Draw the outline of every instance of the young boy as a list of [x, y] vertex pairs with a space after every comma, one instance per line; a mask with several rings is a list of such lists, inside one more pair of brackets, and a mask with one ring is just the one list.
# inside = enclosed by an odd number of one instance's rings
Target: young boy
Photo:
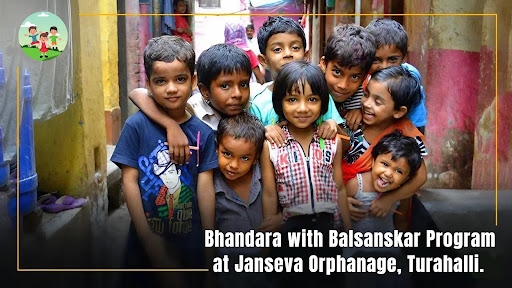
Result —
[[[274, 80], [284, 64], [294, 61], [307, 59], [308, 55], [306, 48], [306, 40], [304, 31], [300, 25], [294, 19], [278, 16], [276, 17], [269, 17], [263, 24], [258, 31], [258, 43], [261, 54], [258, 56], [261, 64], [270, 71]], [[272, 124], [276, 124], [284, 119], [279, 119], [272, 105], [272, 93], [274, 86], [272, 81], [260, 91], [251, 91], [251, 98], [252, 102], [250, 107], [249, 112], [257, 117], [266, 127], [267, 139], [271, 140], [279, 144], [283, 143], [285, 139], [281, 127]], [[322, 119], [324, 123], [320, 125], [318, 133], [322, 138], [331, 139], [336, 135], [338, 128], [338, 124], [344, 122], [335, 108], [332, 98], [329, 98], [329, 110], [323, 115]]]
[[[374, 72], [388, 67], [401, 65], [405, 68], [421, 83], [421, 76], [418, 70], [412, 65], [405, 62], [408, 50], [408, 36], [403, 26], [395, 20], [384, 18], [379, 18], [370, 22], [366, 28], [367, 32], [373, 35], [375, 39], [376, 51], [374, 60], [370, 70], [370, 74]], [[427, 121], [426, 98], [423, 87], [421, 85], [421, 101], [409, 111], [407, 115], [411, 122], [424, 134]]]
[[329, 37], [322, 57], [320, 61], [320, 67], [324, 71], [330, 94], [334, 101], [337, 109], [341, 116], [345, 117], [347, 126], [354, 132], [362, 119], [361, 107], [362, 89], [361, 85], [372, 64], [375, 53], [375, 43], [372, 35], [365, 31], [363, 27], [353, 24], [342, 24], [335, 27]]
[[[192, 96], [187, 102], [195, 115], [215, 131], [222, 117], [236, 115], [245, 110], [249, 100], [250, 92], [249, 83], [252, 72], [250, 61], [244, 51], [232, 45], [224, 44], [216, 44], [204, 51], [197, 60], [197, 73], [199, 93]], [[138, 88], [129, 93], [129, 98], [151, 119], [167, 129], [170, 157], [179, 163], [183, 163], [189, 160], [188, 142], [181, 140], [183, 133], [175, 121], [160, 110], [151, 98], [147, 96], [147, 89]]]
[[[219, 123], [216, 138], [216, 145], [219, 168], [214, 170], [214, 184], [216, 196], [216, 228], [222, 232], [247, 232], [258, 229], [263, 220], [261, 171], [258, 161], [265, 138], [265, 128], [256, 117], [245, 112], [234, 116], [222, 119]], [[264, 273], [237, 273], [233, 271], [234, 267], [230, 266], [230, 273], [218, 273], [219, 287], [267, 287]], [[261, 256], [262, 248], [223, 248], [217, 248], [217, 256], [229, 255], [230, 263], [237, 263], [240, 255], [251, 257]]]
[[[111, 159], [115, 163], [122, 168], [123, 191], [132, 221], [130, 228], [127, 253], [133, 262], [127, 265], [139, 268], [193, 268], [204, 267], [212, 262], [203, 262], [203, 230], [214, 229], [215, 205], [215, 196], [213, 186], [213, 169], [218, 167], [214, 146], [214, 133], [207, 125], [186, 111], [185, 107], [196, 80], [194, 73], [195, 65], [195, 55], [192, 46], [177, 36], [162, 36], [151, 39], [144, 51], [144, 62], [147, 79], [146, 83], [149, 94], [163, 111], [177, 123], [185, 134], [190, 144], [196, 146], [200, 157], [191, 157], [189, 164], [179, 165], [170, 159], [166, 139], [166, 131], [139, 111], [127, 119]], [[186, 274], [160, 273], [160, 284], [164, 287], [184, 283], [190, 287], [198, 287], [202, 277]], [[132, 283], [138, 280], [147, 285], [155, 280], [144, 274], [147, 278], [131, 279]], [[206, 251], [206, 256], [211, 258], [211, 251]], [[137, 274], [132, 277], [143, 277], [143, 274]]]

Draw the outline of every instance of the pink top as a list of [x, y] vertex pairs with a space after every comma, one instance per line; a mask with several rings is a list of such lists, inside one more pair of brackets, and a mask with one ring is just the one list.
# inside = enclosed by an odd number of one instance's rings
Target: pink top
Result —
[[[189, 29], [189, 26], [187, 21], [185, 17], [183, 16], [175, 16], [175, 23], [176, 29], [181, 28], [185, 29]], [[173, 30], [172, 32], [173, 34], [182, 38], [188, 42], [192, 42], [192, 37], [183, 32], [184, 33], [181, 33], [177, 32], [177, 30]]]

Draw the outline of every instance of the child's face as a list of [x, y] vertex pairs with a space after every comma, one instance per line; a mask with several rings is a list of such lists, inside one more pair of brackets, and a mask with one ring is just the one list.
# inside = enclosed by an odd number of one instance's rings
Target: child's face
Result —
[[50, 34], [55, 36], [57, 34], [57, 30], [51, 29], [50, 32]]
[[356, 93], [362, 83], [364, 79], [363, 71], [360, 66], [355, 66], [350, 68], [346, 67], [340, 67], [336, 61], [330, 61], [326, 64], [322, 57], [320, 64], [322, 68], [325, 72], [325, 77], [329, 90], [330, 95], [332, 96], [334, 101], [338, 102], [342, 102], [346, 100]]
[[281, 70], [283, 65], [289, 62], [306, 59], [308, 54], [305, 50], [305, 47], [303, 47], [301, 38], [298, 35], [290, 33], [279, 33], [273, 35], [269, 38], [265, 52], [265, 55], [260, 56], [260, 63], [271, 71], [272, 77], [275, 79], [277, 75]]
[[46, 36], [40, 36], [40, 40], [43, 41], [47, 41], [48, 39], [48, 37]]
[[180, 111], [185, 108], [186, 103], [191, 93], [193, 85], [195, 86], [196, 79], [195, 75], [191, 75], [190, 71], [185, 63], [175, 59], [174, 61], [169, 63], [162, 61], [155, 61], [152, 65], [152, 70], [150, 78], [147, 82], [148, 92], [152, 93], [155, 101], [167, 111]]
[[36, 30], [37, 29], [33, 28], [29, 30], [29, 34], [34, 35], [32, 34], [36, 34]]
[[374, 61], [370, 69], [370, 74], [378, 70], [381, 70], [388, 67], [395, 66], [399, 66], [404, 60], [404, 56], [400, 50], [394, 45], [384, 45], [376, 50]]
[[[283, 99], [283, 114], [287, 121], [289, 126], [293, 126], [302, 129], [307, 128], [317, 120], [320, 115], [321, 107], [321, 97], [313, 94], [311, 90], [310, 85], [306, 83], [304, 90], [299, 93], [293, 89], [291, 94], [287, 94]], [[302, 85], [296, 84], [300, 87]]]
[[395, 189], [401, 186], [409, 177], [410, 167], [405, 157], [392, 160], [392, 153], [387, 153], [378, 155], [373, 164], [372, 171], [372, 179], [375, 190], [380, 193], [390, 191]]
[[233, 181], [247, 175], [251, 170], [253, 166], [257, 161], [259, 153], [254, 142], [242, 138], [236, 139], [232, 136], [224, 136], [218, 144], [217, 152], [218, 156], [218, 164], [220, 170], [227, 180]]
[[181, 14], [185, 13], [186, 11], [187, 6], [186, 5], [184, 1], [179, 1], [176, 5], [176, 12], [180, 13]]
[[215, 79], [211, 82], [210, 89], [206, 89], [205, 85], [200, 85], [200, 90], [204, 98], [211, 101], [211, 105], [218, 111], [226, 116], [232, 116], [240, 114], [247, 105], [249, 99], [250, 91], [249, 87], [250, 75], [242, 72], [234, 71], [231, 75], [223, 72]]
[[363, 122], [367, 125], [378, 125], [385, 128], [392, 124], [395, 120], [403, 116], [407, 110], [404, 106], [405, 111], [402, 109], [398, 111], [394, 109], [395, 103], [389, 91], [388, 91], [386, 83], [383, 83], [372, 80], [370, 80], [368, 84], [366, 93], [362, 96], [361, 102], [363, 118]]

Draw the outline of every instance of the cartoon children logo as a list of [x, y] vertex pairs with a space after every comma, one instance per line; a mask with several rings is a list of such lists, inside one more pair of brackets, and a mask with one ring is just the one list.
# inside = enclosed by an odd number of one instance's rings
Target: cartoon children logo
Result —
[[32, 14], [26, 18], [20, 26], [19, 33], [19, 43], [22, 50], [31, 58], [35, 60], [44, 61], [52, 59], [60, 55], [66, 47], [68, 40], [68, 33], [67, 28], [63, 21], [56, 15], [52, 13], [43, 11]]

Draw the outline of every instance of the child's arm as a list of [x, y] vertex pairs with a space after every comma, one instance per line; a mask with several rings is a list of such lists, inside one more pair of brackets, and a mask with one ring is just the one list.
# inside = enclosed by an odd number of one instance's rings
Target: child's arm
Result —
[[268, 142], [265, 142], [260, 158], [260, 162], [262, 175], [262, 181], [263, 187], [262, 196], [263, 216], [264, 220], [270, 217], [274, 216], [278, 214], [278, 206], [277, 191], [276, 187], [274, 167], [270, 159], [270, 154], [268, 144]]
[[391, 192], [383, 193], [381, 197], [377, 199], [372, 202], [369, 210], [370, 214], [379, 217], [385, 217], [395, 202], [403, 200], [412, 197], [421, 187], [425, 183], [427, 179], [427, 173], [426, 166], [423, 160], [421, 165], [415, 176], [408, 180], [405, 184]]
[[350, 130], [355, 131], [361, 122], [362, 120], [362, 113], [360, 108], [358, 109], [349, 110], [345, 116], [346, 121], [348, 126]]
[[153, 121], [166, 129], [167, 137], [167, 144], [169, 147], [169, 155], [172, 160], [181, 165], [189, 162], [190, 154], [188, 139], [177, 122], [162, 110], [151, 97], [148, 97], [147, 90], [143, 88], [136, 88], [128, 94], [129, 99], [146, 115]]
[[[213, 181], [213, 170], [208, 170], [198, 174], [197, 192], [198, 203], [200, 216], [203, 230], [215, 230], [215, 193]], [[210, 267], [212, 265], [215, 254], [215, 248], [205, 248], [205, 263], [206, 267]], [[211, 274], [212, 272], [211, 268], [207, 279], [215, 279]]]
[[333, 119], [329, 119], [327, 120], [322, 122], [318, 128], [318, 132], [317, 132], [319, 137], [325, 139], [331, 139], [335, 137], [340, 131], [341, 133], [341, 129], [337, 123]]
[[341, 165], [342, 159], [342, 148], [341, 141], [337, 140], [337, 152], [334, 159], [333, 164], [333, 178], [336, 183], [338, 190], [338, 204], [341, 217], [343, 222], [343, 226], [346, 232], [352, 228], [351, 223], [348, 204], [347, 193], [343, 180]]

